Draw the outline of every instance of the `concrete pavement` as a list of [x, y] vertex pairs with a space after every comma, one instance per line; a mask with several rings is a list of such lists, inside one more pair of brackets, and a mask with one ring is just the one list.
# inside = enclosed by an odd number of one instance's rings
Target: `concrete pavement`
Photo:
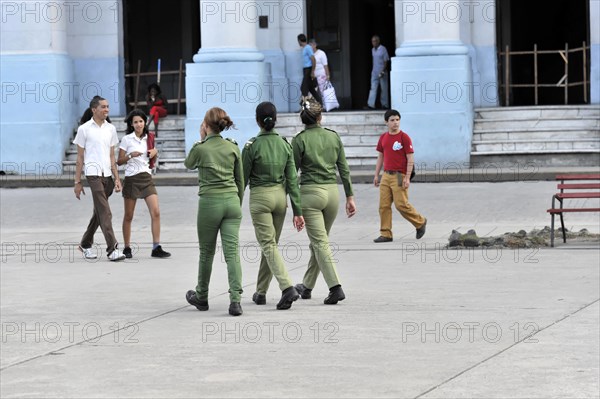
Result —
[[[599, 174], [600, 170], [598, 166], [558, 167], [539, 166], [533, 163], [524, 163], [500, 164], [488, 163], [480, 165], [473, 165], [454, 163], [429, 165], [416, 163], [417, 173], [413, 182], [432, 183], [447, 182], [451, 183], [464, 182], [489, 182], [494, 183], [554, 180], [557, 174]], [[9, 172], [0, 176], [0, 188], [41, 188], [72, 187], [74, 179], [74, 172], [62, 173], [59, 165], [55, 164], [42, 165], [38, 164], [28, 170], [24, 165], [11, 164], [5, 169]], [[197, 186], [197, 171], [176, 171], [160, 170], [153, 176], [157, 186]], [[363, 183], [370, 184], [373, 180], [374, 168], [351, 168], [352, 183], [358, 184]], [[83, 180], [84, 185], [88, 184]]]
[[[244, 273], [243, 316], [236, 318], [227, 315], [228, 301], [225, 264], [219, 256], [213, 268], [209, 312], [199, 312], [185, 302], [184, 293], [195, 286], [198, 252], [195, 232], [197, 187], [160, 187], [163, 247], [174, 254], [169, 260], [150, 259], [150, 219], [144, 202], [138, 202], [132, 235], [138, 251], [134, 259], [125, 262], [85, 261], [74, 248], [91, 214], [91, 194], [77, 202], [70, 188], [0, 189], [1, 230], [0, 303], [2, 334], [0, 365], [0, 397], [147, 397], [372, 397], [415, 398], [478, 397], [495, 398], [600, 397], [599, 243], [559, 243], [557, 248], [506, 250], [443, 250], [452, 229], [465, 232], [473, 227], [481, 237], [549, 226], [548, 206], [556, 183], [523, 181], [502, 183], [463, 183], [413, 184], [410, 201], [429, 219], [427, 233], [421, 241], [414, 240], [414, 229], [394, 214], [394, 243], [374, 244], [371, 240], [378, 235], [377, 190], [369, 185], [355, 185], [358, 214], [350, 220], [343, 215], [343, 205], [330, 237], [347, 299], [334, 307], [321, 304], [328, 291], [320, 278], [310, 300], [298, 300], [288, 312], [274, 309], [280, 295], [275, 282], [271, 286], [265, 307], [252, 304], [259, 258], [246, 198], [241, 233], [241, 254]], [[293, 281], [300, 282], [309, 257], [307, 234], [293, 232], [289, 215], [280, 244]], [[598, 214], [566, 215], [567, 228], [600, 233], [600, 220]], [[114, 229], [121, 240], [122, 200], [117, 193], [111, 197]]]

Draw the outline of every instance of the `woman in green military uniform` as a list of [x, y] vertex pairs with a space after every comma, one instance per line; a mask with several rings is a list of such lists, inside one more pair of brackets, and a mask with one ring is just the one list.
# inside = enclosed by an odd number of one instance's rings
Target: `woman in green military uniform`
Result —
[[230, 300], [229, 314], [235, 316], [243, 314], [240, 302], [242, 292], [241, 271], [239, 252], [239, 230], [242, 217], [241, 204], [244, 192], [243, 169], [240, 151], [236, 141], [223, 138], [220, 133], [234, 124], [224, 110], [216, 107], [207, 111], [200, 131], [201, 141], [194, 144], [184, 163], [188, 169], [198, 169], [199, 183], [199, 196], [197, 220], [197, 229], [200, 251], [197, 289], [186, 292], [186, 300], [200, 310], [205, 311], [209, 309], [208, 300], [209, 284], [216, 248], [217, 234], [220, 232], [225, 260], [227, 264]]
[[306, 129], [297, 134], [292, 141], [295, 164], [302, 172], [300, 177], [302, 209], [310, 242], [311, 257], [302, 283], [295, 286], [303, 299], [309, 299], [319, 273], [322, 273], [330, 291], [323, 303], [328, 304], [336, 304], [345, 298], [339, 279], [330, 247], [328, 235], [338, 212], [339, 204], [339, 194], [337, 185], [336, 168], [340, 175], [346, 196], [346, 213], [349, 218], [356, 214], [349, 169], [340, 137], [335, 131], [320, 127], [322, 107], [316, 100], [310, 98], [301, 103], [301, 117]]
[[291, 145], [274, 130], [277, 118], [276, 106], [269, 102], [263, 102], [256, 107], [256, 121], [261, 130], [258, 135], [247, 142], [242, 152], [245, 186], [250, 185], [250, 211], [257, 240], [261, 246], [262, 254], [258, 275], [257, 288], [252, 300], [258, 305], [266, 304], [266, 294], [273, 276], [277, 279], [282, 295], [276, 309], [289, 309], [299, 296], [286, 270], [283, 258], [278, 249], [278, 244], [286, 214], [286, 193], [289, 194], [294, 215], [293, 222], [295, 228], [299, 231], [305, 226], [300, 203], [300, 193]]

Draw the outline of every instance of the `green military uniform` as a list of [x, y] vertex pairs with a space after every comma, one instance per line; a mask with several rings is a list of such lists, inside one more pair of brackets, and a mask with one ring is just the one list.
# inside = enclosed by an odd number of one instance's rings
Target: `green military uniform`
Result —
[[203, 141], [195, 143], [183, 164], [189, 169], [198, 169], [199, 183], [199, 198], [197, 220], [197, 229], [200, 251], [198, 279], [196, 290], [196, 297], [201, 300], [207, 300], [209, 284], [216, 247], [217, 235], [220, 231], [224, 255], [228, 270], [229, 290], [231, 302], [240, 302], [242, 290], [242, 276], [239, 252], [239, 230], [242, 217], [241, 204], [244, 192], [243, 169], [239, 147], [233, 140], [225, 139], [219, 134], [210, 133]]
[[257, 137], [250, 139], [246, 144], [242, 152], [245, 186], [250, 185], [250, 211], [257, 240], [262, 248], [262, 254], [258, 277], [256, 293], [266, 294], [273, 276], [278, 280], [279, 288], [283, 291], [293, 285], [286, 270], [283, 258], [277, 247], [286, 215], [286, 192], [290, 197], [294, 216], [301, 216], [300, 193], [297, 180], [297, 173], [294, 161], [291, 145], [274, 130], [268, 131], [262, 130]]
[[313, 289], [320, 271], [322, 272], [329, 289], [340, 284], [328, 238], [329, 233], [339, 208], [339, 194], [337, 186], [336, 169], [338, 170], [342, 181], [346, 197], [353, 196], [349, 167], [346, 160], [343, 145], [339, 136], [335, 131], [323, 128], [318, 125], [307, 125], [305, 130], [297, 134], [292, 141], [293, 152], [296, 166], [301, 170], [300, 182], [303, 214], [310, 243], [311, 256], [307, 270], [304, 276], [303, 283], [306, 288]]

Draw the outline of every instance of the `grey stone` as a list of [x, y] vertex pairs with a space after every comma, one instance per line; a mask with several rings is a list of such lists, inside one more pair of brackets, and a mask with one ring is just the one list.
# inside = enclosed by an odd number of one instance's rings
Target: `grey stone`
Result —
[[455, 230], [452, 230], [452, 232], [448, 240], [449, 240], [449, 246], [452, 247], [460, 246], [462, 244], [461, 239], [461, 234]]
[[480, 241], [478, 237], [476, 236], [470, 235], [466, 235], [468, 236], [463, 237], [464, 246], [467, 247], [476, 247], [480, 246]]

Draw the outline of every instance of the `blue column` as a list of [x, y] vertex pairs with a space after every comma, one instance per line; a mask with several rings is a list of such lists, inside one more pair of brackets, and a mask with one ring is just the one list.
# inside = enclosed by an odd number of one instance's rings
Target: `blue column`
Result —
[[429, 43], [420, 45], [406, 46], [397, 49], [396, 56], [392, 60], [392, 107], [399, 110], [402, 115], [402, 129], [410, 135], [414, 143], [416, 153], [415, 160], [418, 166], [424, 163], [431, 166], [439, 163], [443, 166], [449, 163], [459, 163], [463, 168], [470, 158], [473, 124], [473, 119], [471, 66], [467, 48], [459, 43], [451, 45], [436, 43]]
[[72, 60], [67, 51], [67, 19], [58, 17], [62, 15], [59, 3], [40, 2], [3, 2], [1, 30], [0, 79], [0, 170], [9, 173], [33, 176], [42, 180], [56, 178], [62, 171], [62, 161], [76, 122], [75, 106], [78, 98], [78, 90], [74, 76]]
[[591, 41], [590, 45], [591, 49], [590, 72], [591, 104], [600, 104], [600, 2], [595, 0], [590, 0], [589, 10], [590, 8], [590, 29]]
[[397, 49], [392, 61], [391, 83], [392, 106], [402, 114], [401, 129], [411, 136], [415, 150], [415, 161], [418, 167], [435, 168], [436, 164], [440, 164], [442, 168], [450, 164], [458, 164], [462, 167], [469, 166], [474, 116], [473, 106], [474, 98], [471, 60], [467, 48], [460, 39], [460, 19], [448, 19], [449, 11], [459, 9], [460, 5], [457, 1], [444, 0], [418, 3], [396, 0], [397, 29], [404, 34], [398, 35], [403, 42]]
[[270, 64], [264, 61], [265, 57], [256, 47], [256, 37], [257, 21], [255, 13], [257, 9], [255, 1], [215, 2], [200, 0], [201, 14], [202, 47], [194, 57], [194, 63], [186, 65], [186, 90], [187, 112], [185, 131], [187, 152], [199, 138], [199, 130], [206, 111], [213, 107], [223, 108], [232, 119], [237, 129], [226, 133], [225, 137], [231, 137], [238, 141], [239, 146], [243, 146], [247, 139], [256, 135], [259, 129], [255, 121], [255, 108], [261, 102], [271, 100], [270, 95], [271, 79]]

